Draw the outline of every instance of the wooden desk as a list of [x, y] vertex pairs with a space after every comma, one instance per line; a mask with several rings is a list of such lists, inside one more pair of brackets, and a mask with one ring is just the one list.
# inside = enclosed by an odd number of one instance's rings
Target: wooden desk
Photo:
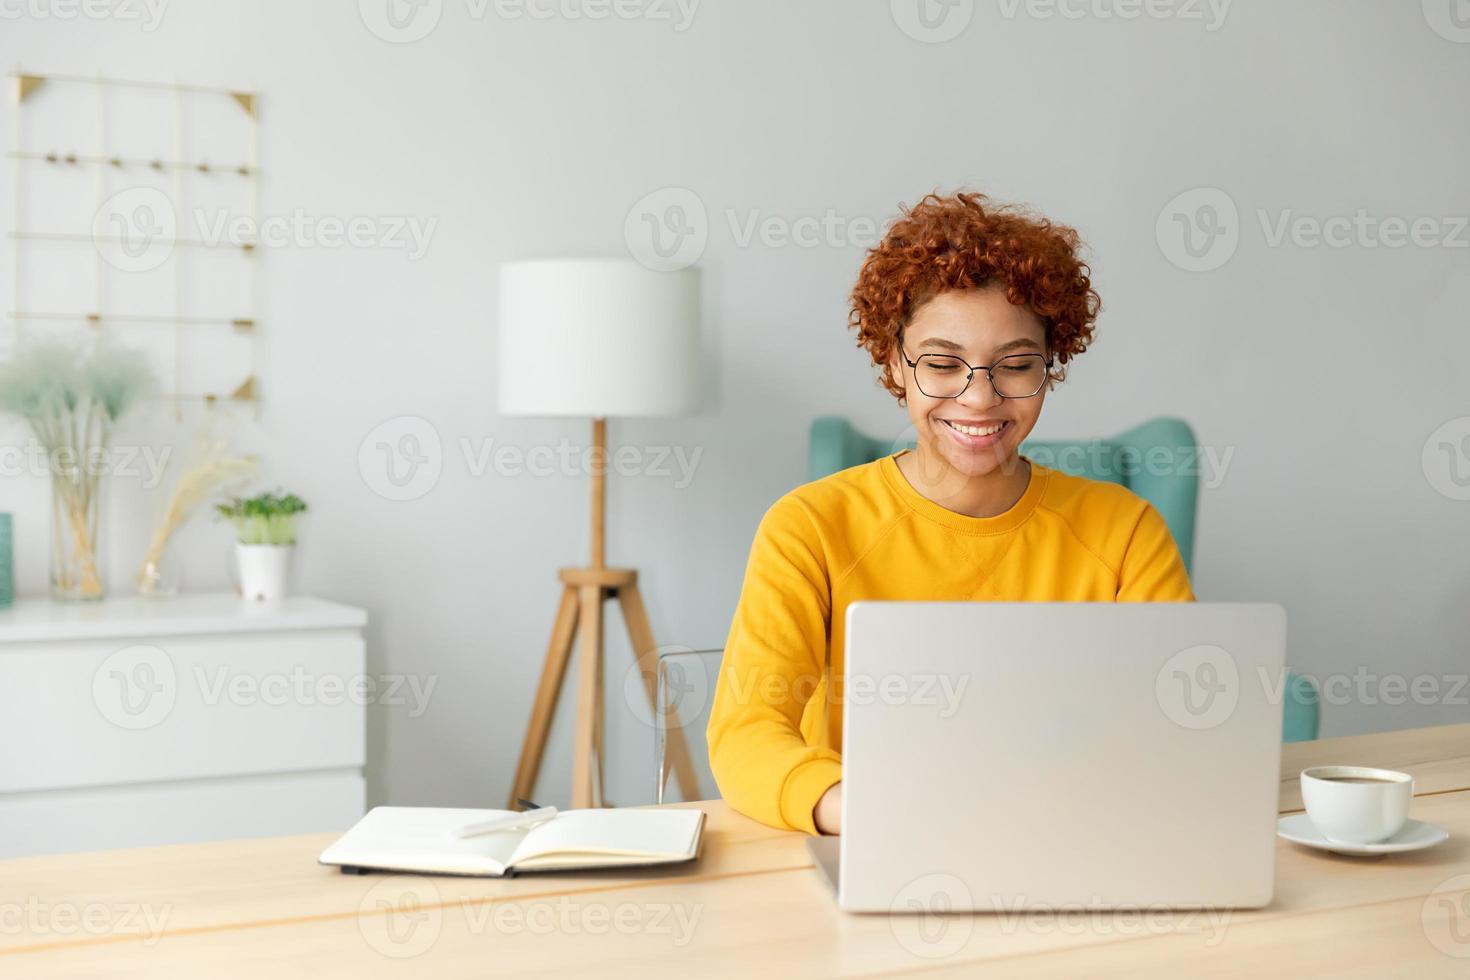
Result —
[[0, 861], [0, 977], [438, 977], [620, 975], [691, 977], [873, 975], [917, 971], [926, 976], [1087, 977], [1470, 977], [1470, 724], [1285, 746], [1282, 811], [1300, 808], [1294, 774], [1305, 765], [1338, 761], [1393, 766], [1417, 775], [1413, 817], [1447, 826], [1452, 840], [1426, 852], [1364, 860], [1341, 858], [1279, 842], [1276, 901], [1265, 911], [1201, 913], [1067, 911], [1053, 915], [850, 916], [839, 912], [808, 859], [801, 837], [757, 825], [717, 802], [698, 803], [710, 816], [702, 859], [677, 871], [536, 876], [507, 880], [342, 875], [314, 864], [331, 834]]

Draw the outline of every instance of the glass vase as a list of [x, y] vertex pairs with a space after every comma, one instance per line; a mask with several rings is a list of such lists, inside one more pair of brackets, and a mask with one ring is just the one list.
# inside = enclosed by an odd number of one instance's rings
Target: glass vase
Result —
[[172, 534], [155, 558], [146, 557], [140, 568], [137, 577], [138, 592], [141, 596], [149, 598], [170, 598], [179, 594], [182, 577], [182, 565], [179, 559], [174, 539]]
[[105, 592], [100, 550], [101, 532], [101, 502], [103, 482], [100, 476], [81, 474], [77, 476], [57, 473], [52, 476], [52, 497], [53, 503], [50, 578], [51, 593], [56, 599], [82, 601], [103, 599]]

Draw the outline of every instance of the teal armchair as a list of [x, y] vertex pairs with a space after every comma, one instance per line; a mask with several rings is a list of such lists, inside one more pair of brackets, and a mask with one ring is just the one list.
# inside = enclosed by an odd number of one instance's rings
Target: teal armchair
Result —
[[[1187, 570], [1192, 576], [1199, 479], [1198, 443], [1190, 426], [1179, 418], [1155, 418], [1114, 437], [1077, 441], [1027, 441], [1021, 451], [1038, 464], [1067, 473], [1125, 486], [1153, 505], [1169, 526]], [[866, 463], [913, 445], [870, 437], [858, 432], [845, 418], [828, 416], [815, 419], [810, 427], [809, 478], [814, 480], [846, 468]], [[1283, 742], [1315, 740], [1319, 727], [1319, 708], [1315, 685], [1307, 678], [1289, 674], [1284, 699]]]

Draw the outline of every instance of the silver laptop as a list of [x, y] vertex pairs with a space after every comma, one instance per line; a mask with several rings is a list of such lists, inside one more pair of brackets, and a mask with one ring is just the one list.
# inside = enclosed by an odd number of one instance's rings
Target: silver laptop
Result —
[[838, 905], [848, 911], [1015, 911], [1023, 909], [1246, 908], [1265, 906], [1272, 899], [1284, 683], [1285, 610], [1270, 604], [964, 603], [859, 602], [848, 607], [844, 690], [842, 835], [811, 841], [813, 855], [835, 888]]

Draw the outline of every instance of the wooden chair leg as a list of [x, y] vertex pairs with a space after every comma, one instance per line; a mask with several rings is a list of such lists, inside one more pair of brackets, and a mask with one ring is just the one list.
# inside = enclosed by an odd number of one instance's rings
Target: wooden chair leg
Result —
[[583, 585], [578, 588], [580, 596], [579, 623], [579, 680], [577, 713], [573, 752], [572, 808], [586, 808], [598, 805], [593, 773], [594, 753], [599, 751], [596, 741], [596, 705], [599, 688], [598, 678], [602, 669], [602, 606], [604, 591], [599, 585]]
[[507, 809], [518, 810], [522, 808], [515, 802], [518, 798], [532, 798], [544, 751], [567, 668], [578, 619], [578, 597], [575, 588], [566, 587], [563, 591], [524, 740]]
[[[619, 589], [618, 597], [637, 662], [637, 668], [643, 681], [650, 705], [656, 716], [658, 710], [656, 677], [657, 661], [657, 648], [637, 583]], [[673, 771], [686, 800], [702, 799], [697, 778], [676, 710], [671, 708], [667, 717], [666, 748]]]

